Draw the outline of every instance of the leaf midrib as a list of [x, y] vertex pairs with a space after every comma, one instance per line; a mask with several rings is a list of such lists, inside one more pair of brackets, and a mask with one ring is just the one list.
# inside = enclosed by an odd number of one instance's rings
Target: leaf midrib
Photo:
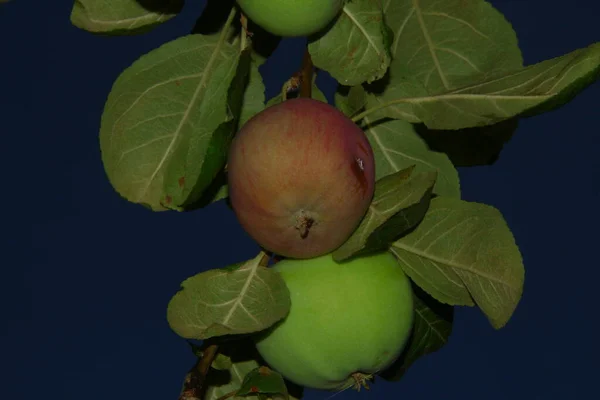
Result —
[[405, 245], [398, 241], [393, 244], [393, 248], [394, 247], [401, 249], [418, 256], [433, 261], [437, 265], [443, 265], [470, 273], [474, 275], [479, 276], [488, 280], [505, 286], [513, 290], [518, 290], [518, 288], [514, 287], [507, 282], [501, 281], [500, 279], [481, 271], [473, 269], [425, 252], [410, 246]]
[[173, 133], [173, 137], [156, 168], [148, 179], [146, 186], [141, 191], [139, 195], [138, 201], [143, 198], [154, 179], [170, 155], [173, 148], [181, 132], [182, 128], [187, 121], [189, 115], [208, 79], [209, 73], [206, 71], [210, 71], [217, 58], [220, 53], [220, 49], [226, 35], [221, 34], [217, 45], [213, 51], [200, 80], [187, 108], [184, 113], [179, 124]]
[[[233, 305], [228, 312], [225, 317], [223, 321], [223, 325], [228, 326], [229, 323], [235, 312], [238, 308], [244, 309], [249, 316], [256, 322], [258, 322], [245, 308], [242, 303], [245, 296], [248, 291], [252, 281], [257, 272], [258, 266], [259, 265], [249, 266], [249, 274], [242, 288]], [[243, 273], [248, 270], [240, 269], [233, 273]]]
[[428, 48], [433, 62], [436, 69], [443, 85], [448, 90], [450, 86], [446, 77], [442, 70], [440, 63], [435, 50], [435, 47], [431, 38], [428, 30], [425, 24], [419, 2], [421, 0], [412, 0], [414, 11], [415, 9], [415, 14], [422, 32]]

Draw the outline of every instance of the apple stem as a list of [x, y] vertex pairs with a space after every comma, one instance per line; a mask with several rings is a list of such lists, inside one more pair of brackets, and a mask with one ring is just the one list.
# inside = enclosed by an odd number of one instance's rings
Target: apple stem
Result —
[[206, 381], [209, 370], [212, 363], [218, 352], [218, 344], [209, 344], [204, 350], [201, 357], [197, 361], [195, 365], [189, 370], [185, 377], [183, 386], [180, 394], [178, 400], [183, 400], [202, 399], [207, 388]]
[[300, 90], [299, 97], [312, 98], [312, 90], [313, 72], [314, 68], [311, 56], [308, 50], [308, 46], [306, 46], [303, 57], [301, 70], [299, 71], [300, 77]]
[[247, 17], [242, 13], [240, 17], [240, 22], [242, 27], [242, 31], [240, 35], [241, 39], [241, 49], [242, 51], [246, 49], [247, 44], [248, 40], [247, 39], [252, 37], [253, 33], [249, 31], [247, 26], [248, 22]]
[[307, 46], [306, 48], [303, 57], [301, 69], [293, 74], [291, 78], [284, 83], [281, 94], [282, 98], [282, 101], [286, 101], [289, 94], [298, 91], [298, 97], [311, 98], [312, 96], [312, 86], [314, 66]]

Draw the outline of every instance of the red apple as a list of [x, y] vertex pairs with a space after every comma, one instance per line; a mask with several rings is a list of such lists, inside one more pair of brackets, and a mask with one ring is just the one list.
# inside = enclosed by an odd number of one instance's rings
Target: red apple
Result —
[[375, 171], [373, 151], [363, 131], [345, 115], [334, 107], [321, 101], [305, 98], [290, 99], [267, 108], [250, 119], [235, 136], [230, 149], [228, 161], [229, 198], [233, 209], [242, 227], [262, 247], [277, 254], [292, 258], [311, 258], [329, 253], [344, 243], [357, 227], [370, 204], [374, 193]]

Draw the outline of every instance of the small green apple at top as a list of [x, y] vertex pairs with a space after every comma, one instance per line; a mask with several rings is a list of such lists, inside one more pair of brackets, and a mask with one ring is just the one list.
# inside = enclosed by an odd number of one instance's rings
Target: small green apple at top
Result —
[[287, 37], [307, 36], [318, 32], [323, 29], [338, 15], [344, 4], [344, 0], [236, 0], [244, 14], [254, 22], [270, 33], [280, 36]]
[[290, 312], [284, 319], [265, 331], [255, 335], [257, 350], [269, 365], [289, 380], [299, 385], [315, 389], [340, 390], [353, 386], [359, 389], [370, 376], [382, 371], [393, 363], [403, 351], [412, 331], [414, 315], [413, 293], [410, 281], [393, 255], [387, 251], [352, 259], [342, 263], [335, 262], [331, 254], [309, 259], [287, 259], [279, 262], [272, 268], [281, 274], [289, 290], [291, 298]]

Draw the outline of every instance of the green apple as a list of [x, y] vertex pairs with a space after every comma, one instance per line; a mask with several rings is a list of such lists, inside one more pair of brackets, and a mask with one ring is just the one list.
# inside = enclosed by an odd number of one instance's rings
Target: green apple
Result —
[[321, 30], [327, 26], [338, 14], [343, 6], [344, 0], [237, 0], [239, 6], [247, 17], [267, 31], [273, 34], [286, 37], [308, 36]]
[[287, 259], [279, 262], [272, 268], [281, 274], [289, 290], [291, 298], [290, 312], [284, 319], [265, 331], [255, 335], [256, 346], [259, 353], [270, 366], [289, 380], [299, 385], [315, 389], [342, 390], [351, 386], [359, 388], [367, 378], [391, 365], [403, 351], [412, 330], [413, 322], [413, 294], [410, 282], [393, 255], [388, 252], [382, 252], [339, 263], [334, 261], [331, 254], [309, 259]]

